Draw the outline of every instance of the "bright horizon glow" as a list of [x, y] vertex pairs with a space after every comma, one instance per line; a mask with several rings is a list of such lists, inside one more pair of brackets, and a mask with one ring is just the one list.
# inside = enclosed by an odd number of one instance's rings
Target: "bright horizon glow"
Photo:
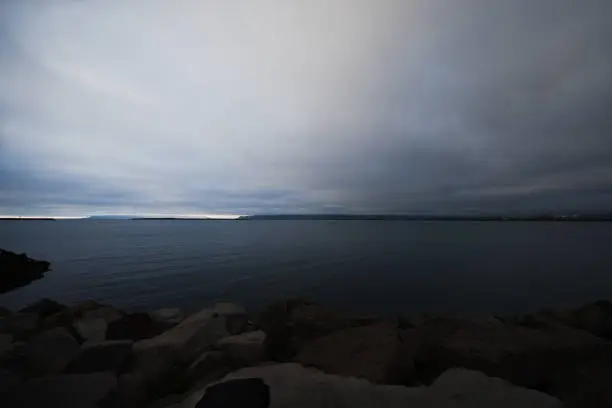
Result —
[[66, 219], [83, 219], [88, 217], [80, 216], [56, 216], [46, 215], [34, 216], [30, 215], [26, 216], [10, 215], [0, 215], [0, 218], [13, 218], [17, 219], [19, 218], [23, 219], [42, 218]]
[[[223, 219], [237, 219], [243, 215], [225, 214], [133, 214], [132, 217], [165, 217], [188, 218], [200, 218]], [[0, 218], [28, 219], [39, 218], [69, 219], [85, 219], [94, 216], [124, 216], [120, 214], [93, 214], [95, 215], [77, 216], [64, 216], [42, 215], [29, 215], [25, 216], [17, 215], [0, 215]]]

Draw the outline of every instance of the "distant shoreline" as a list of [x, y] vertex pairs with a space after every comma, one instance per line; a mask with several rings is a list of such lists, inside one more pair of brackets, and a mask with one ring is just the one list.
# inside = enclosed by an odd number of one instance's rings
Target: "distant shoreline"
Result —
[[0, 218], [0, 221], [56, 221], [56, 219], [54, 218]]
[[565, 216], [541, 215], [543, 216], [429, 216], [391, 215], [256, 215], [252, 216], [244, 216], [237, 219], [247, 221], [270, 220], [308, 220], [361, 221], [367, 220], [376, 221], [498, 221], [554, 221], [567, 222], [590, 221], [612, 221], [612, 215], [587, 215]]
[[61, 221], [65, 220], [72, 221], [76, 220], [85, 221], [198, 221], [312, 221], [460, 221], [495, 222], [518, 221], [525, 222], [529, 221], [538, 222], [612, 222], [612, 215], [554, 215], [522, 216], [427, 216], [405, 215], [310, 215], [259, 215], [243, 216], [236, 218], [155, 217], [107, 218], [89, 218], [67, 219], [47, 217], [24, 218], [2, 217], [0, 221]]

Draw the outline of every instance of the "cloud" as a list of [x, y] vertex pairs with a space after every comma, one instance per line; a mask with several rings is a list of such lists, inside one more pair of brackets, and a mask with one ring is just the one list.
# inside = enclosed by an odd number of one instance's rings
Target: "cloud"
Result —
[[607, 43], [612, 34], [608, 19], [612, 6], [606, 0], [567, 1], [563, 0], [517, 1], [368, 0], [259, 2], [168, 1], [57, 1], [51, 2], [4, 2], [0, 13], [0, 169], [0, 213], [78, 215], [94, 212], [199, 213], [317, 212], [448, 212], [559, 209], [603, 210], [612, 205], [612, 120], [608, 112], [612, 102], [612, 54]]

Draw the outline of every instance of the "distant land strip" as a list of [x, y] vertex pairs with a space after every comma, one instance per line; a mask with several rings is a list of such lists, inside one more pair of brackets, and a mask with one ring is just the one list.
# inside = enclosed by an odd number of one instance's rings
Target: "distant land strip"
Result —
[[444, 216], [432, 215], [357, 215], [338, 214], [318, 215], [260, 215], [244, 216], [237, 218], [240, 220], [378, 220], [401, 221], [612, 221], [612, 213], [610, 214], [583, 214], [561, 215], [527, 215], [521, 216], [455, 215]]

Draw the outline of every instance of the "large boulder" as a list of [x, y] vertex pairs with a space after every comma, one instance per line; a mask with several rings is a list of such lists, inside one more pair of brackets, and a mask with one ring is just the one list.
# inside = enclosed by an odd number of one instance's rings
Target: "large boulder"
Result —
[[[76, 337], [82, 341], [88, 340], [101, 341], [105, 339], [100, 334], [103, 330], [106, 334], [106, 328], [108, 324], [120, 319], [125, 314], [111, 306], [104, 305], [92, 300], [89, 300], [72, 306], [44, 318], [41, 325], [44, 329], [48, 329], [58, 327], [63, 327], [67, 329]], [[85, 330], [84, 336], [76, 329], [77, 323]], [[101, 324], [103, 320], [106, 324]]]
[[297, 354], [294, 361], [303, 365], [315, 367], [328, 373], [361, 378], [377, 383], [391, 384], [404, 383], [410, 377], [412, 369], [412, 360], [399, 357], [400, 349], [399, 334], [395, 326], [385, 323], [353, 328], [336, 332], [326, 336], [318, 338], [306, 344]]
[[290, 363], [245, 368], [229, 374], [218, 382], [211, 384], [188, 395], [179, 406], [183, 408], [205, 408], [248, 407], [285, 408], [336, 407], [369, 408], [379, 407], [392, 408], [444, 408], [491, 408], [562, 408], [559, 400], [536, 391], [520, 388], [496, 378], [491, 378], [481, 373], [464, 370], [454, 370], [444, 375], [430, 387], [410, 387], [372, 384], [366, 380], [327, 374]]
[[289, 361], [305, 343], [316, 338], [321, 337], [339, 330], [347, 329], [351, 326], [350, 320], [344, 316], [314, 303], [300, 299], [291, 299], [286, 301], [278, 302], [272, 305], [259, 315], [257, 321], [257, 326], [266, 333], [266, 347], [270, 358], [279, 361]]
[[63, 371], [74, 357], [79, 353], [79, 344], [68, 332], [65, 328], [56, 328], [42, 333], [33, 339], [28, 345], [26, 351], [26, 364], [27, 372], [33, 376], [41, 376], [57, 374]]
[[153, 322], [163, 331], [167, 330], [179, 324], [184, 320], [185, 316], [181, 309], [177, 308], [163, 308], [150, 313], [150, 316]]
[[78, 354], [70, 363], [65, 371], [69, 373], [86, 373], [104, 371], [121, 372], [126, 366], [130, 357], [133, 344], [133, 342], [128, 340], [119, 340], [117, 341], [107, 341], [87, 343], [82, 346]]
[[24, 308], [19, 311], [21, 313], [35, 313], [39, 315], [42, 320], [48, 316], [49, 316], [67, 309], [67, 307], [51, 299], [44, 298]]
[[35, 260], [28, 257], [24, 254], [19, 254], [6, 250], [0, 249], [0, 294], [5, 293], [14, 289], [27, 285], [35, 280], [42, 278], [46, 272], [50, 269], [50, 263], [46, 261]]
[[572, 322], [575, 327], [589, 332], [595, 335], [603, 338], [612, 340], [612, 302], [608, 301], [598, 301], [579, 308], [574, 314]]
[[518, 325], [486, 323], [481, 322], [437, 319], [410, 333], [419, 336], [418, 340], [422, 345], [417, 356], [416, 362], [420, 377], [425, 381], [430, 380], [448, 368], [461, 367], [478, 370], [492, 376], [503, 378], [519, 385], [542, 390], [549, 390], [559, 382], [573, 376], [584, 365], [610, 354], [611, 344], [588, 333], [563, 326], [554, 326], [544, 329], [535, 329]]
[[190, 316], [184, 320], [178, 325], [167, 331], [155, 337], [136, 342], [134, 348], [136, 353], [145, 353], [149, 350], [158, 349], [164, 349], [171, 350], [176, 354], [180, 356], [182, 360], [191, 362], [218, 341], [223, 338], [229, 335], [226, 325], [226, 312], [233, 316], [238, 309], [230, 304], [221, 304], [223, 305], [203, 310]]
[[27, 338], [33, 334], [38, 330], [40, 318], [36, 313], [16, 313], [0, 319], [0, 333], [7, 333], [12, 334], [15, 338], [22, 339]]
[[194, 383], [204, 381], [211, 382], [219, 379], [231, 371], [230, 361], [226, 353], [219, 350], [214, 350], [210, 351], [206, 351], [191, 364], [188, 368], [188, 376], [190, 381]]
[[17, 408], [61, 407], [66, 408], [97, 408], [101, 406], [115, 388], [117, 381], [113, 373], [103, 373], [81, 374], [67, 374], [37, 379], [21, 384], [6, 396], [3, 402], [3, 406]]
[[425, 393], [425, 398], [429, 403], [421, 406], [432, 407], [491, 407], [500, 408], [504, 407], [561, 408], [562, 404], [559, 400], [543, 393], [528, 389], [517, 387], [499, 378], [493, 378], [477, 371], [462, 369], [450, 369], [437, 378]]
[[207, 323], [202, 326], [186, 341], [176, 349], [178, 353], [177, 355], [180, 361], [187, 364], [215, 345], [216, 345], [219, 340], [229, 336], [227, 329], [227, 325], [226, 318], [222, 316], [214, 316]]
[[103, 318], [82, 318], [73, 323], [76, 330], [81, 339], [85, 341], [89, 341], [100, 342], [106, 340], [106, 334], [108, 325]]
[[106, 336], [107, 340], [131, 340], [136, 341], [151, 338], [159, 334], [161, 331], [156, 325], [150, 316], [145, 313], [133, 313], [124, 316], [117, 320], [110, 322], [107, 329]]
[[217, 348], [224, 351], [233, 367], [240, 367], [257, 364], [265, 358], [265, 340], [266, 336], [264, 332], [260, 330], [232, 336], [221, 339], [217, 344]]

